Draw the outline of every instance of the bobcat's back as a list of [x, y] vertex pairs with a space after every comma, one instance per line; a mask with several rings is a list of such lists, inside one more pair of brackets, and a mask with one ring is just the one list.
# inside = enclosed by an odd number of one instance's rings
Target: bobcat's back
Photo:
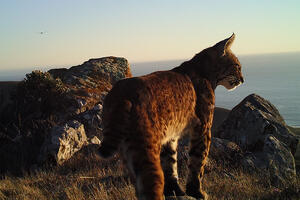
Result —
[[105, 157], [111, 156], [116, 151], [123, 140], [129, 137], [136, 137], [136, 133], [152, 134], [151, 138], [157, 140], [162, 144], [169, 140], [172, 137], [178, 137], [181, 132], [188, 126], [194, 116], [194, 112], [196, 97], [192, 82], [188, 76], [170, 71], [160, 71], [145, 76], [126, 79], [119, 81], [108, 94], [104, 102], [103, 118], [104, 128], [103, 132], [104, 138], [100, 152]]

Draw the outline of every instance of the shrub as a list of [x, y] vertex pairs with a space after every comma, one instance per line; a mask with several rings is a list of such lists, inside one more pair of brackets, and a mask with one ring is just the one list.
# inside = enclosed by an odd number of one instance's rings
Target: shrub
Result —
[[20, 83], [18, 88], [17, 95], [19, 111], [22, 115], [26, 115], [37, 111], [42, 113], [42, 115], [49, 115], [54, 112], [63, 109], [64, 105], [63, 101], [67, 97], [68, 90], [59, 78], [55, 79], [47, 72], [44, 72], [37, 70], [36, 71], [32, 71], [32, 73], [26, 74], [26, 78]]

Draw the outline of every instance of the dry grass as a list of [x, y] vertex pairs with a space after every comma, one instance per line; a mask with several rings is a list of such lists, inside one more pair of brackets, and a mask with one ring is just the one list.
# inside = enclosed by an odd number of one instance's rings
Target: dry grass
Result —
[[[92, 154], [89, 149], [84, 149], [82, 152], [78, 153], [62, 167], [46, 167], [35, 172], [28, 173], [21, 177], [16, 177], [8, 174], [0, 180], [0, 199], [19, 199], [26, 200], [37, 199], [41, 200], [62, 199], [75, 200], [86, 199], [117, 200], [135, 200], [135, 190], [128, 177], [127, 173], [124, 171], [122, 163], [117, 156], [110, 160], [104, 160]], [[272, 199], [300, 199], [300, 177], [298, 177], [296, 183], [291, 183], [284, 188], [276, 188], [270, 185], [268, 177], [264, 174], [249, 174], [237, 169], [226, 167], [220, 164], [212, 163], [207, 168], [204, 180], [204, 188], [210, 196], [210, 200], [230, 200], [241, 199], [254, 200], [259, 199], [263, 200]], [[185, 180], [187, 168], [186, 160], [180, 160], [179, 172], [181, 185], [185, 185]]]
[[[37, 199], [42, 200], [62, 199], [75, 200], [87, 199], [112, 200], [135, 200], [135, 190], [128, 177], [123, 171], [122, 162], [116, 157], [110, 160], [103, 160], [91, 154], [88, 156], [78, 153], [73, 159], [62, 167], [54, 167], [26, 174], [22, 177], [14, 177], [7, 174], [0, 182], [0, 199], [29, 200]], [[229, 169], [219, 166], [207, 170], [204, 181], [204, 187], [210, 196], [210, 200], [251, 199], [300, 199], [299, 192], [300, 182], [300, 178], [297, 179], [297, 183], [292, 183], [284, 189], [280, 189], [272, 187], [267, 180], [267, 176], [244, 173], [236, 169]], [[180, 167], [181, 181], [183, 185], [186, 174], [186, 167], [184, 165]]]
[[[204, 182], [204, 186], [209, 195], [211, 200], [228, 200], [245, 199], [249, 200], [264, 199], [300, 199], [299, 188], [300, 190], [300, 178], [298, 178], [296, 183], [292, 183], [285, 188], [281, 188], [281, 189], [271, 186], [266, 176], [255, 174], [249, 174], [242, 172], [239, 170], [234, 170], [230, 172], [222, 171], [215, 171], [210, 173], [206, 175]], [[290, 193], [286, 192], [290, 190]]]
[[102, 160], [99, 158], [91, 155], [87, 157], [79, 154], [64, 166], [62, 167], [54, 167], [24, 175], [23, 177], [15, 177], [7, 175], [0, 182], [0, 199], [21, 199], [27, 200], [37, 199], [41, 200], [60, 199], [68, 199], [72, 200], [85, 199], [101, 199], [105, 200], [124, 199], [135, 199], [135, 191], [127, 176], [124, 176], [121, 163], [119, 159], [115, 158], [109, 161]]

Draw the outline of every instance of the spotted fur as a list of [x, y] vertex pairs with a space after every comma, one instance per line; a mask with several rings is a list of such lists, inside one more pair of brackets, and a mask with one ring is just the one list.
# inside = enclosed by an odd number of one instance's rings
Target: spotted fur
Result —
[[[230, 38], [224, 40], [211, 47], [204, 50], [197, 54], [190, 60], [171, 70], [155, 72], [144, 76], [125, 79], [117, 82], [105, 99], [104, 104], [103, 117], [104, 129], [103, 133], [104, 137], [102, 144], [99, 150], [100, 156], [109, 157], [119, 150], [128, 169], [136, 188], [136, 194], [139, 200], [163, 200], [163, 194], [168, 197], [173, 195], [180, 196], [186, 194], [198, 198], [207, 198], [206, 193], [202, 190], [201, 181], [203, 177], [205, 163], [209, 150], [211, 139], [211, 130], [215, 99], [214, 90], [219, 84], [231, 90], [243, 82], [240, 63], [231, 51], [230, 47], [235, 37], [234, 33]], [[177, 141], [184, 134], [190, 134], [189, 168], [186, 192], [183, 191], [178, 183], [177, 162]]]

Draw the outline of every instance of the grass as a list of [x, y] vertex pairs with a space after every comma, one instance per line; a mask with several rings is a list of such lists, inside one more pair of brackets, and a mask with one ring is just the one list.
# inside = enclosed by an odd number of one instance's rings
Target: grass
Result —
[[[109, 160], [104, 160], [92, 154], [87, 155], [79, 153], [62, 167], [49, 167], [39, 171], [28, 173], [21, 177], [16, 177], [9, 175], [4, 176], [0, 183], [0, 199], [7, 200], [30, 200], [34, 199], [45, 200], [59, 199], [66, 200], [94, 199], [109, 200], [136, 200], [135, 191], [121, 162], [117, 156]], [[220, 165], [216, 165], [207, 169], [204, 180], [204, 188], [210, 196], [210, 200], [251, 199], [294, 199], [292, 198], [284, 198], [287, 196], [296, 199], [300, 199], [299, 191], [300, 187], [300, 180], [299, 176], [296, 183], [292, 183], [281, 189], [272, 187], [265, 175], [252, 174], [248, 174], [236, 169], [229, 169]], [[180, 180], [183, 185], [187, 170], [185, 162], [181, 162], [180, 171]]]
[[124, 199], [135, 199], [135, 191], [127, 176], [123, 174], [122, 165], [120, 160], [116, 158], [108, 161], [102, 160], [98, 157], [91, 155], [87, 157], [78, 153], [76, 156], [62, 167], [53, 167], [33, 172], [26, 174], [22, 177], [14, 177], [7, 174], [0, 182], [0, 199], [33, 200], [31, 199], [47, 200], [54, 199], [68, 199], [72, 200], [83, 199], [101, 199], [105, 200]]

